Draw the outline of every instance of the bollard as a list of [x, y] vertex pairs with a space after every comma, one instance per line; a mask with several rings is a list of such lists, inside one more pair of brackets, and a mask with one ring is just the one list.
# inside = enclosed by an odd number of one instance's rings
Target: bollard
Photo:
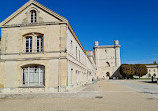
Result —
[[157, 79], [157, 86], [158, 84], [158, 77]]

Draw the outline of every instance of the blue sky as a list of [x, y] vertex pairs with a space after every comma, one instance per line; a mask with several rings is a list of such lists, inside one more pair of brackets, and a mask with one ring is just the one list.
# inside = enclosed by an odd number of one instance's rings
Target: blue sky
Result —
[[[151, 63], [155, 60], [158, 60], [158, 0], [36, 0], [40, 3], [54, 11], [68, 19], [79, 39], [86, 51], [87, 50], [92, 50], [93, 44], [94, 46], [94, 41], [99, 41], [99, 45], [113, 45], [115, 40], [119, 40], [121, 47], [121, 63]], [[0, 22], [2, 21], [28, 1], [28, 0], [4, 0], [0, 2]]]

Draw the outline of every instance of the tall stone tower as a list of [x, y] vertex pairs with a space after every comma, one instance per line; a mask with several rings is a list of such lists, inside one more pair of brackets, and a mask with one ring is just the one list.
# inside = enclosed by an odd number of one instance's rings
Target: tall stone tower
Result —
[[119, 42], [120, 41], [116, 40], [114, 41], [114, 45], [111, 45], [99, 46], [99, 42], [97, 41], [95, 41], [93, 49], [94, 49], [94, 54], [96, 63], [97, 71], [97, 77], [100, 78], [108, 78], [113, 76], [119, 68], [121, 64], [120, 59], [120, 47]]

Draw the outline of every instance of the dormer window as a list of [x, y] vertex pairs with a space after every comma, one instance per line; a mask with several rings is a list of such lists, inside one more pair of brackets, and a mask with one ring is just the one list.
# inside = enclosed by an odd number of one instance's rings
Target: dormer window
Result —
[[30, 18], [31, 16], [30, 20], [31, 18], [31, 23], [36, 23], [37, 21], [37, 14], [35, 10], [32, 10], [30, 13]]

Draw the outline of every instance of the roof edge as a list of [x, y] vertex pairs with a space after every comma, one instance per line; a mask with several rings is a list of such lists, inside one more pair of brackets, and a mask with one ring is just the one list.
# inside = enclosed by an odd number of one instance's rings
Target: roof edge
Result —
[[67, 21], [68, 23], [68, 20], [55, 12], [46, 7], [38, 2], [34, 0], [31, 0], [26, 3], [12, 14], [0, 23], [0, 27], [2, 27], [3, 26], [15, 17], [29, 6], [32, 4], [33, 4], [39, 7], [43, 10], [44, 10], [48, 13], [56, 17], [62, 21]]

